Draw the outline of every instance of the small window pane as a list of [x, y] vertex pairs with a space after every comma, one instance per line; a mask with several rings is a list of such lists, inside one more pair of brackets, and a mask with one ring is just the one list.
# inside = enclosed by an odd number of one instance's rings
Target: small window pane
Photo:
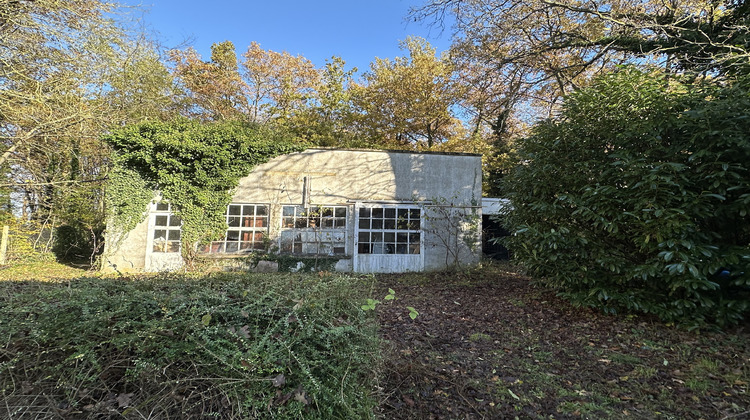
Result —
[[324, 217], [332, 217], [333, 215], [333, 208], [329, 207], [323, 207], [321, 211], [321, 216]]
[[323, 220], [323, 227], [326, 228], [333, 228], [334, 226], [334, 219], [328, 218], [327, 218]]
[[375, 218], [383, 218], [383, 213], [384, 213], [382, 208], [376, 208], [372, 209], [372, 217]]
[[179, 252], [180, 250], [180, 243], [178, 242], [169, 242], [167, 245], [167, 251], [165, 252]]
[[381, 219], [373, 219], [372, 222], [372, 229], [383, 229], [383, 220]]
[[368, 243], [364, 243], [360, 242], [358, 246], [358, 253], [361, 254], [369, 254], [371, 253], [370, 244]]
[[294, 212], [295, 208], [294, 206], [284, 206], [282, 212], [283, 216], [294, 216]]
[[166, 230], [155, 230], [154, 233], [154, 239], [161, 240], [166, 240], [166, 236], [167, 232]]
[[168, 240], [173, 241], [179, 241], [180, 239], [180, 231], [178, 230], [172, 230], [168, 231]]
[[240, 215], [241, 213], [241, 206], [237, 205], [229, 205], [228, 208], [228, 215]]
[[155, 218], [155, 225], [158, 226], [167, 226], [168, 224], [168, 216], [166, 215], [157, 215]]
[[335, 208], [335, 217], [346, 217], [346, 208], [344, 207], [339, 207]]
[[227, 241], [238, 241], [239, 239], [239, 231], [233, 230], [228, 230], [226, 236]]
[[371, 213], [371, 212], [369, 208], [360, 208], [359, 213], [359, 217], [362, 218], [369, 218]]
[[383, 239], [383, 233], [381, 232], [372, 232], [371, 234], [372, 242], [381, 242]]
[[168, 211], [169, 209], [169, 205], [170, 204], [161, 202], [156, 204], [156, 210], [159, 211]]
[[338, 218], [338, 217], [334, 219], [335, 221], [335, 227], [340, 228], [342, 228], [346, 227], [346, 218], [344, 217]]
[[396, 249], [396, 254], [408, 254], [408, 245], [406, 244], [397, 244]]
[[396, 216], [396, 209], [394, 208], [385, 208], [384, 211], [385, 218], [395, 218]]
[[227, 222], [229, 227], [240, 227], [240, 217], [233, 216], [229, 216]]
[[407, 243], [408, 241], [408, 234], [406, 233], [397, 233], [397, 243]]
[[392, 229], [390, 230], [396, 229], [396, 223], [395, 219], [386, 219], [384, 222], [384, 229]]
[[169, 221], [169, 226], [176, 227], [181, 225], [181, 220], [179, 216], [173, 215], [171, 215]]
[[384, 234], [384, 238], [385, 242], [395, 242], [395, 233], [393, 232], [385, 232]]
[[257, 206], [256, 210], [256, 214], [264, 216], [268, 214], [267, 206]]
[[246, 206], [242, 206], [242, 214], [247, 216], [248, 215], [252, 216], [255, 212], [255, 206], [251, 205], [244, 205]]
[[362, 229], [370, 229], [370, 219], [360, 219], [359, 224], [359, 228]]

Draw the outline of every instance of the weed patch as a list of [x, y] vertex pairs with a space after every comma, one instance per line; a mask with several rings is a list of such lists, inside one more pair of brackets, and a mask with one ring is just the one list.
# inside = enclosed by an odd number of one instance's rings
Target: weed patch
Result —
[[80, 279], [63, 282], [0, 282], [0, 330], [4, 339], [0, 352], [0, 393], [5, 403], [0, 409], [0, 418], [18, 418], [30, 415], [41, 417], [98, 418], [115, 414], [125, 418], [370, 418], [375, 401], [370, 394], [373, 384], [378, 344], [373, 321], [358, 307], [361, 303], [355, 278], [331, 276], [267, 275], [216, 274], [209, 277], [166, 274], [153, 277], [133, 277], [118, 279]]

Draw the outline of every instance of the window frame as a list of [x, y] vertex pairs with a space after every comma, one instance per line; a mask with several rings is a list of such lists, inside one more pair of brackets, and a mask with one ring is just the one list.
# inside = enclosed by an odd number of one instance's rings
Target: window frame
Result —
[[[266, 246], [270, 223], [270, 203], [251, 203], [233, 202], [228, 204], [224, 216], [227, 227], [223, 239], [211, 242], [203, 247], [201, 252], [208, 255], [242, 255], [254, 252], [266, 250]], [[247, 212], [248, 208], [252, 208], [252, 212]], [[261, 226], [257, 226], [260, 220]], [[263, 211], [258, 211], [262, 207]]]
[[424, 208], [417, 205], [391, 204], [368, 204], [357, 209], [356, 225], [356, 251], [358, 255], [408, 255], [415, 256], [424, 254]]
[[[173, 213], [171, 203], [163, 201], [151, 202], [150, 214], [149, 233], [149, 239], [148, 248], [150, 253], [161, 254], [173, 254], [181, 252], [181, 218]], [[163, 237], [157, 238], [158, 232], [163, 232]]]
[[[318, 204], [307, 206], [289, 204], [281, 206], [281, 213], [279, 235], [279, 252], [283, 254], [303, 256], [322, 256], [343, 257], [349, 255], [348, 226], [350, 222], [350, 205], [334, 204]], [[304, 252], [313, 248], [317, 248], [315, 252]]]

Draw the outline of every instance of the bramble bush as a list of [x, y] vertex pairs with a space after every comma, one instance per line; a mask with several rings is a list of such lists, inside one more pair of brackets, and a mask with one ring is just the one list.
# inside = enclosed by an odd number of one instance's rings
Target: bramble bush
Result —
[[33, 417], [90, 418], [104, 417], [177, 419], [196, 418], [293, 418], [328, 419], [371, 418], [375, 401], [371, 394], [378, 357], [378, 340], [372, 315], [359, 309], [363, 299], [357, 294], [356, 279], [339, 276], [236, 274], [223, 273], [205, 277], [170, 274], [149, 277], [80, 279], [63, 282], [0, 282], [0, 330], [4, 339], [0, 347], [0, 417], [17, 418]]
[[514, 209], [505, 219], [513, 234], [507, 241], [517, 259], [545, 283], [576, 303], [610, 311], [638, 311], [657, 315], [666, 322], [676, 322], [695, 327], [710, 325], [725, 327], [741, 321], [750, 308], [750, 101], [750, 77], [723, 84], [707, 82], [682, 83], [674, 76], [670, 79], [661, 72], [648, 73], [627, 67], [600, 78], [591, 86], [568, 97], [561, 116], [538, 125], [530, 137], [519, 143], [517, 169], [505, 180]]

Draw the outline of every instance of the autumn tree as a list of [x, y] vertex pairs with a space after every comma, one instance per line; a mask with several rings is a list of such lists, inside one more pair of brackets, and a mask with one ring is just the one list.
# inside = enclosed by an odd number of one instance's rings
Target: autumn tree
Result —
[[359, 141], [354, 130], [352, 129], [353, 113], [352, 95], [350, 89], [353, 83], [353, 76], [357, 68], [346, 70], [345, 62], [342, 58], [335, 56], [330, 59], [320, 71], [320, 83], [310, 104], [304, 112], [300, 112], [295, 120], [295, 131], [301, 136], [318, 145], [329, 146], [359, 145]]
[[459, 90], [452, 80], [453, 69], [449, 61], [444, 57], [437, 57], [435, 49], [424, 39], [411, 36], [401, 43], [402, 50], [408, 51], [408, 56], [391, 59], [376, 58], [369, 72], [364, 75], [364, 83], [353, 86], [353, 95], [354, 103], [360, 115], [358, 119], [359, 129], [372, 138], [376, 138], [389, 145], [404, 147], [423, 146], [429, 148], [450, 138], [461, 125], [451, 112], [451, 107], [457, 103]]
[[243, 119], [249, 111], [247, 98], [245, 94], [246, 86], [240, 75], [234, 44], [229, 40], [211, 45], [211, 61], [203, 61], [200, 55], [192, 48], [184, 50], [171, 50], [168, 57], [174, 66], [173, 73], [183, 88], [186, 95], [184, 103], [185, 112], [188, 116], [214, 121]]
[[278, 52], [262, 49], [257, 42], [252, 42], [243, 56], [243, 79], [247, 86], [248, 100], [250, 107], [249, 112], [252, 120], [256, 122], [263, 122], [271, 120], [282, 121], [293, 116], [308, 106], [310, 101], [315, 95], [320, 79], [320, 74], [311, 61], [299, 55], [295, 57], [287, 52]]

